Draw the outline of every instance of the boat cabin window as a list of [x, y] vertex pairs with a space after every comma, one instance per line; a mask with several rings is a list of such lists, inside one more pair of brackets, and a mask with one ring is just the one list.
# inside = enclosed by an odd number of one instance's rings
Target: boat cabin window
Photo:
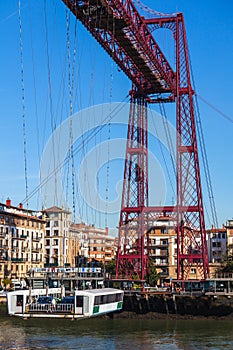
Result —
[[94, 303], [94, 305], [98, 305], [112, 303], [120, 301], [124, 300], [123, 299], [123, 294], [119, 293], [115, 294], [111, 294], [107, 295], [95, 296]]
[[23, 304], [23, 295], [17, 295], [16, 302], [16, 306], [22, 306]]
[[118, 293], [117, 295], [116, 293], [116, 302], [121, 301], [123, 301], [123, 294], [122, 293]]

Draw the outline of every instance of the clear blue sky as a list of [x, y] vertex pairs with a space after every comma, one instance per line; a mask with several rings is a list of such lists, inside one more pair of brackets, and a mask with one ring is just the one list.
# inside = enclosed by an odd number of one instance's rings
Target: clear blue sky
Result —
[[[25, 99], [25, 109], [28, 187], [29, 194], [39, 183], [40, 162], [43, 150], [53, 130], [69, 116], [69, 85], [68, 70], [66, 10], [62, 1], [21, 0], [21, 5]], [[233, 78], [233, 4], [230, 0], [216, 1], [192, 1], [144, 0], [144, 4], [160, 12], [171, 13], [178, 11], [184, 14], [194, 77], [197, 93], [227, 116], [233, 118], [232, 110], [233, 100], [232, 84]], [[16, 206], [25, 196], [25, 190], [22, 101], [20, 55], [20, 41], [18, 7], [18, 0], [0, 1], [0, 39], [1, 51], [0, 78], [1, 126], [0, 151], [2, 163], [0, 177], [0, 201], [4, 202], [8, 196]], [[109, 58], [101, 48], [79, 23], [76, 36], [77, 44], [75, 72], [73, 113], [87, 107], [106, 102], [122, 102], [131, 88], [131, 83]], [[220, 226], [233, 216], [233, 124], [199, 100], [201, 115], [219, 222]], [[110, 169], [107, 181], [106, 175], [102, 174], [102, 198], [107, 194], [103, 191], [107, 182], [110, 189], [114, 184], [110, 182], [118, 181], [123, 173], [122, 162], [116, 162], [111, 169], [122, 168], [116, 180]], [[29, 208], [41, 209], [42, 201], [38, 193], [29, 200]], [[70, 44], [73, 49], [75, 21], [71, 20], [71, 35]], [[82, 209], [84, 221], [93, 222], [93, 218]], [[104, 218], [94, 224], [104, 226]], [[107, 132], [101, 136], [106, 138], [114, 136]], [[204, 201], [208, 203], [208, 195], [204, 190]], [[50, 71], [50, 88], [48, 71]], [[113, 194], [109, 191], [110, 199]], [[106, 165], [102, 172], [106, 171]], [[207, 227], [211, 223], [207, 221]]]

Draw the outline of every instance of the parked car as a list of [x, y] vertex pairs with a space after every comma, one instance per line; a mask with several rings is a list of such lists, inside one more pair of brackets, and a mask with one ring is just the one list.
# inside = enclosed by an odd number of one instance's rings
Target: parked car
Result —
[[62, 298], [61, 303], [66, 304], [74, 304], [74, 296], [66, 296]]
[[37, 303], [40, 304], [50, 304], [52, 303], [52, 299], [54, 299], [50, 296], [41, 296], [37, 299]]

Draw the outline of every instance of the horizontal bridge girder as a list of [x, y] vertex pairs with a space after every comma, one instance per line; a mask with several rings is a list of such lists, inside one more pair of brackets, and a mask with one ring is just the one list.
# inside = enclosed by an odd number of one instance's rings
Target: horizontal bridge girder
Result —
[[[130, 207], [122, 208], [122, 211], [126, 213], [164, 213], [162, 212], [176, 213], [177, 211], [177, 207], [175, 206], [149, 206], [147, 207], [142, 208], [138, 207]], [[184, 212], [199, 212], [199, 207], [197, 206], [180, 206], [179, 209], [179, 211]]]
[[134, 5], [132, 0], [127, 0], [127, 6], [120, 0], [94, 0], [90, 1], [62, 0], [73, 13], [77, 19], [79, 19], [86, 28], [95, 38], [117, 64], [137, 87], [141, 94], [145, 96], [161, 93], [171, 93], [175, 95], [176, 87], [176, 75], [154, 38], [149, 28], [142, 18]]

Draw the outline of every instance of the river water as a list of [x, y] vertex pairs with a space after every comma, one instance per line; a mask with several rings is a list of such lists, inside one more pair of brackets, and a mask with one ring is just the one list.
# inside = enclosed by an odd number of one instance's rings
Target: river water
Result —
[[24, 320], [11, 317], [0, 317], [0, 349], [18, 349], [29, 350], [40, 349], [54, 349], [58, 350], [62, 349], [66, 350], [71, 349], [113, 350], [117, 349], [126, 350], [174, 350], [181, 349], [185, 350], [202, 349], [214, 350], [219, 349], [233, 349], [233, 321], [217, 320], [147, 320], [105, 319], [95, 318], [78, 321], [62, 320], [49, 320], [43, 319]]

